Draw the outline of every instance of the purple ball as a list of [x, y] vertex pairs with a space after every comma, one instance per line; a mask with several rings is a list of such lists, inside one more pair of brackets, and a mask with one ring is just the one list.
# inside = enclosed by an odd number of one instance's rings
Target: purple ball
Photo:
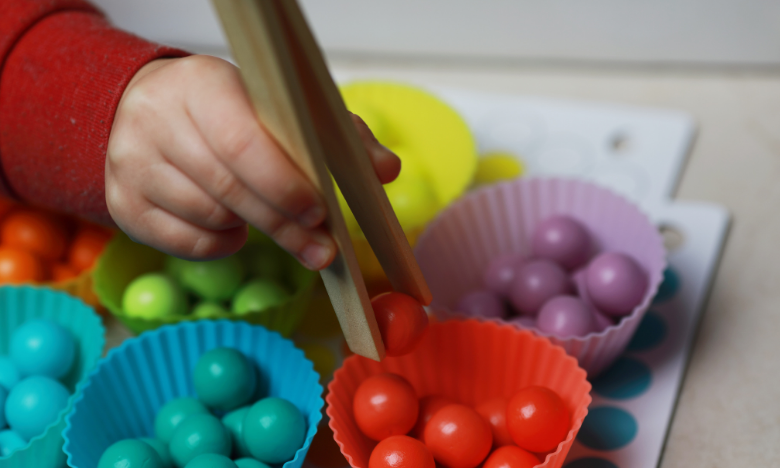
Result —
[[587, 268], [585, 278], [588, 296], [596, 308], [608, 315], [615, 317], [627, 315], [641, 302], [646, 292], [648, 284], [647, 276], [638, 263], [628, 255], [616, 252], [608, 252], [600, 255], [593, 260]]
[[536, 323], [539, 330], [543, 333], [561, 338], [566, 338], [587, 335], [595, 330], [595, 323], [591, 307], [579, 298], [574, 296], [557, 296], [546, 302], [540, 311]]
[[517, 269], [521, 266], [524, 260], [523, 255], [516, 253], [510, 253], [508, 254], [502, 254], [492, 259], [484, 271], [483, 276], [483, 282], [486, 288], [504, 296], [508, 295], [516, 276]]
[[536, 319], [531, 316], [519, 316], [510, 320], [509, 323], [515, 324], [521, 328], [528, 329], [532, 329], [536, 328]]
[[532, 251], [535, 258], [542, 258], [552, 260], [570, 271], [583, 265], [589, 260], [592, 248], [591, 237], [586, 227], [578, 221], [568, 216], [559, 215], [547, 218], [536, 227], [532, 239]]
[[614, 326], [614, 322], [607, 316], [596, 309], [592, 309], [594, 320], [595, 325], [594, 330], [596, 332], [600, 332], [604, 330], [609, 327]]
[[550, 260], [535, 260], [524, 264], [517, 272], [510, 294], [511, 304], [521, 313], [535, 316], [544, 303], [555, 296], [564, 295], [571, 291], [571, 283], [568, 275], [560, 266]]
[[506, 309], [500, 296], [494, 292], [486, 290], [478, 290], [469, 293], [462, 297], [459, 302], [457, 308], [457, 312], [461, 312], [469, 316], [473, 316], [491, 318], [503, 318], [506, 314]]

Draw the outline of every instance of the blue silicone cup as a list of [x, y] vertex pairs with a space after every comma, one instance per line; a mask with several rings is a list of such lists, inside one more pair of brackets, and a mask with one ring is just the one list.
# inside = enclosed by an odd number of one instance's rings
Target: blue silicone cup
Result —
[[192, 374], [199, 357], [207, 351], [217, 347], [228, 347], [237, 349], [255, 362], [260, 373], [261, 391], [259, 397], [272, 396], [285, 398], [297, 406], [307, 420], [307, 434], [303, 447], [297, 451], [294, 458], [284, 464], [284, 468], [300, 468], [322, 417], [323, 400], [321, 396], [323, 391], [313, 365], [293, 343], [275, 332], [240, 321], [218, 320], [202, 320], [168, 325], [127, 340], [119, 347], [111, 350], [90, 375], [66, 422], [64, 451], [67, 455], [69, 466], [76, 468], [95, 468], [105, 448], [122, 439], [154, 436], [153, 423], [158, 409], [171, 399], [187, 396], [195, 397]]
[[0, 355], [8, 355], [11, 336], [17, 327], [29, 320], [39, 318], [47, 318], [55, 321], [69, 330], [77, 341], [77, 356], [73, 368], [61, 381], [71, 393], [67, 406], [58, 416], [57, 420], [48, 426], [43, 433], [31, 439], [27, 445], [6, 457], [0, 457], [0, 468], [57, 468], [65, 465], [65, 458], [62, 433], [65, 427], [65, 417], [71, 410], [86, 377], [101, 357], [105, 343], [105, 331], [100, 318], [93, 309], [80, 300], [65, 293], [45, 288], [26, 286], [2, 286], [0, 290]]

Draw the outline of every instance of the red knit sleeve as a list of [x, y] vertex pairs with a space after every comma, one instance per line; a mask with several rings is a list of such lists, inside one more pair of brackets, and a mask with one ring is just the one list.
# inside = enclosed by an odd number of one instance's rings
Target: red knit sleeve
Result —
[[157, 58], [183, 56], [184, 52], [150, 43], [130, 34], [113, 28], [95, 8], [82, 0], [1, 0], [0, 5], [0, 143], [1, 184], [6, 192], [28, 202], [105, 223], [111, 223], [105, 201], [104, 172], [106, 148], [116, 108], [127, 83], [142, 66]]

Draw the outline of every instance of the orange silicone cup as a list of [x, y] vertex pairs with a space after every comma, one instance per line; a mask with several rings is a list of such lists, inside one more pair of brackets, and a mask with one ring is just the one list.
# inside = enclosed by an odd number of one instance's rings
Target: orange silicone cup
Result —
[[370, 376], [385, 372], [396, 373], [406, 378], [415, 389], [419, 397], [435, 394], [443, 395], [472, 406], [494, 397], [510, 397], [516, 392], [530, 385], [545, 386], [556, 392], [566, 403], [572, 417], [571, 428], [565, 440], [559, 444], [555, 451], [547, 455], [541, 466], [547, 468], [561, 467], [586, 415], [590, 399], [591, 384], [586, 380], [586, 372], [577, 365], [577, 361], [547, 339], [509, 325], [473, 320], [455, 320], [431, 324], [418, 348], [411, 354], [378, 362], [355, 355], [345, 360], [343, 366], [335, 372], [327, 398], [327, 413], [335, 439], [345, 457], [353, 468], [367, 468], [370, 455], [376, 444], [360, 431], [353, 417], [352, 405], [354, 395], [361, 382]]

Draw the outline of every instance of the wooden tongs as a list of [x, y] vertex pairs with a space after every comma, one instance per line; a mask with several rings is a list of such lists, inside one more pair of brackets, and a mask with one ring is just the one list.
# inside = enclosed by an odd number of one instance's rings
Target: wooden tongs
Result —
[[385, 350], [345, 222], [341, 213], [330, 175], [335, 179], [394, 289], [413, 297], [424, 305], [430, 304], [431, 294], [394, 212], [384, 191], [311, 31], [296, 0], [213, 0], [244, 82], [260, 121], [292, 159], [319, 189], [327, 202], [328, 214], [326, 222], [339, 250], [334, 262], [321, 275], [350, 349], [357, 354], [377, 360], [384, 358]]

